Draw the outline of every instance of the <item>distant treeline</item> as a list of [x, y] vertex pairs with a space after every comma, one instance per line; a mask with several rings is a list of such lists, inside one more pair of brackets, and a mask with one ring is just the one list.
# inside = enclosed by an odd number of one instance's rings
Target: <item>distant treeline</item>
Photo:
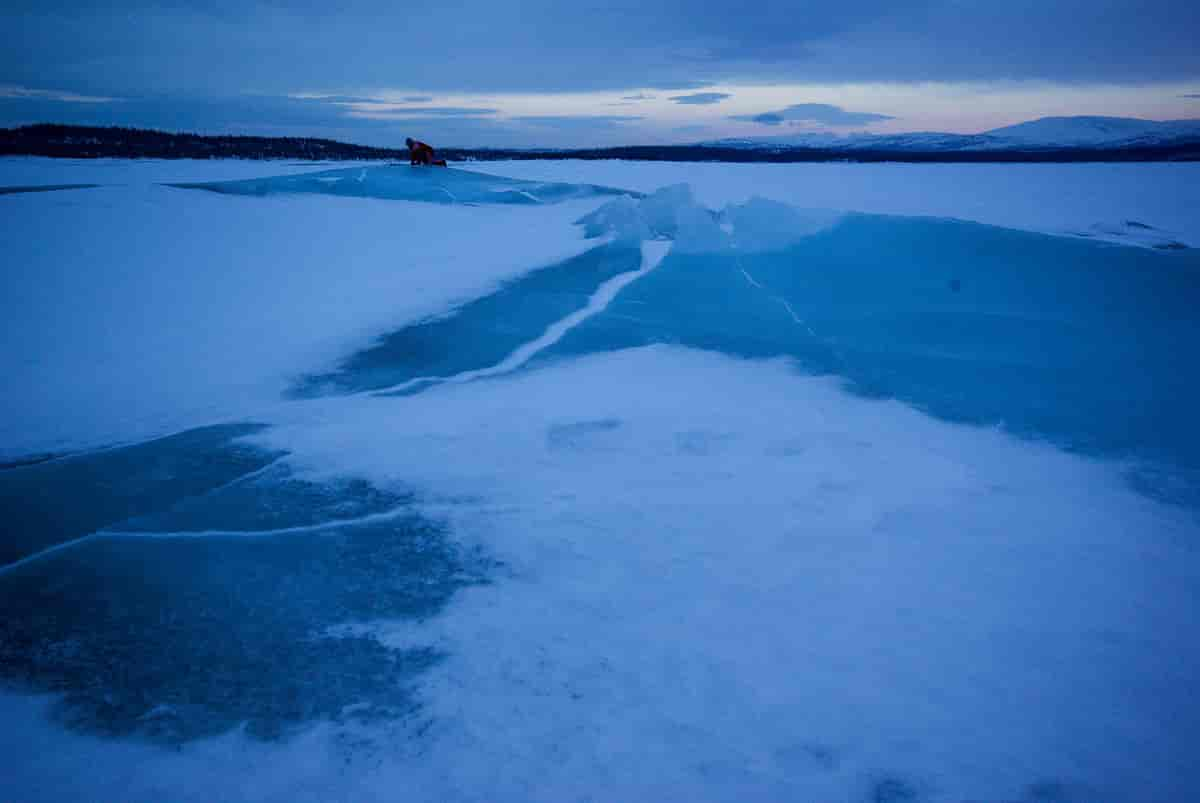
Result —
[[[1179, 143], [1114, 147], [1055, 147], [968, 151], [892, 149], [873, 150], [801, 147], [745, 148], [714, 145], [679, 145], [540, 150], [438, 148], [439, 155], [451, 161], [560, 159], [764, 163], [851, 161], [856, 162], [950, 162], [954, 163], [1200, 161], [1200, 140]], [[0, 154], [80, 158], [208, 158], [347, 160], [407, 159], [408, 150], [361, 146], [324, 139], [239, 136], [213, 136], [128, 128], [42, 124], [0, 130]]]
[[311, 138], [204, 135], [118, 127], [92, 127], [52, 124], [39, 124], [9, 129], [0, 129], [0, 155], [25, 155], [79, 158], [121, 157], [126, 158], [180, 158], [199, 159], [222, 158], [324, 160], [342, 160], [407, 158], [408, 149], [386, 149], [342, 143], [332, 140]]

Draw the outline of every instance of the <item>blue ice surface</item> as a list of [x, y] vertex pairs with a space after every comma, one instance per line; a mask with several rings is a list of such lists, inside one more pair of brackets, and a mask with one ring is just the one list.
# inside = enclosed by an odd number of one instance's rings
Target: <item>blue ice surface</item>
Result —
[[314, 721], [395, 719], [415, 710], [410, 683], [441, 657], [435, 649], [388, 647], [369, 635], [336, 631], [336, 627], [380, 619], [421, 619], [436, 614], [459, 588], [485, 581], [481, 569], [433, 522], [409, 514], [386, 520], [295, 532], [164, 537], [130, 534], [97, 536], [0, 574], [0, 680], [8, 687], [61, 694], [54, 711], [64, 725], [87, 732], [177, 744], [226, 731], [244, 723], [248, 734], [266, 739], [280, 738]]
[[532, 205], [556, 203], [573, 199], [618, 195], [640, 195], [626, 190], [596, 185], [529, 181], [502, 177], [461, 169], [390, 164], [377, 166], [346, 168], [303, 174], [230, 181], [171, 184], [175, 187], [206, 190], [224, 194], [254, 196], [302, 193], [450, 204], [491, 204]]
[[422, 378], [441, 379], [469, 369], [494, 365], [555, 322], [584, 307], [597, 286], [621, 273], [637, 270], [640, 264], [640, 252], [626, 242], [597, 245], [580, 255], [540, 268], [502, 285], [495, 292], [469, 302], [445, 314], [417, 322], [386, 335], [372, 345], [346, 358], [335, 370], [306, 377], [291, 390], [298, 398], [329, 393], [384, 389]]
[[1060, 238], [952, 220], [849, 215], [833, 226], [779, 248], [741, 249], [737, 245], [738, 226], [725, 247], [671, 253], [658, 269], [625, 288], [605, 310], [570, 332], [543, 356], [560, 357], [667, 342], [749, 358], [791, 356], [804, 371], [844, 376], [851, 391], [871, 397], [899, 399], [945, 420], [999, 426], [1018, 435], [1047, 440], [1072, 451], [1129, 459], [1142, 466], [1131, 478], [1142, 490], [1176, 501], [1200, 502], [1200, 420], [1194, 413], [1200, 389], [1190, 352], [1200, 340], [1200, 254], [1194, 250], [1164, 252]]
[[187, 498], [199, 496], [270, 464], [281, 455], [245, 444], [242, 439], [261, 430], [263, 426], [243, 423], [204, 427], [126, 447], [67, 456], [0, 470], [0, 505], [5, 511], [6, 536], [0, 540], [0, 567], [122, 521], [166, 510]]
[[68, 547], [0, 566], [0, 682], [14, 688], [60, 694], [53, 711], [63, 724], [80, 731], [178, 745], [244, 725], [247, 734], [264, 739], [280, 738], [313, 721], [369, 721], [407, 716], [415, 710], [411, 683], [441, 657], [435, 649], [388, 647], [373, 637], [336, 628], [377, 619], [421, 619], [435, 614], [462, 587], [486, 582], [489, 561], [449, 539], [446, 527], [415, 512], [413, 494], [349, 477], [315, 480], [296, 475], [281, 454], [240, 440], [262, 428], [251, 425], [230, 425], [190, 431], [164, 439], [0, 471], [9, 532], [20, 537], [6, 546], [9, 559], [89, 534]]
[[543, 360], [668, 342], [748, 358], [791, 357], [804, 372], [844, 377], [849, 390], [868, 397], [901, 400], [944, 420], [990, 426], [1082, 453], [1129, 460], [1131, 481], [1138, 489], [1165, 500], [1200, 506], [1200, 420], [1192, 413], [1200, 388], [1187, 351], [1200, 341], [1200, 253], [1194, 250], [1156, 251], [1030, 233], [954, 220], [852, 214], [815, 229], [792, 207], [759, 199], [715, 213], [698, 205], [685, 187], [671, 187], [641, 199], [618, 198], [581, 220], [590, 235], [610, 235], [607, 249], [544, 269], [437, 320], [404, 327], [345, 361], [338, 372], [318, 379], [333, 391], [371, 388], [432, 373], [443, 377], [494, 365], [520, 344], [535, 339], [567, 305], [548, 304], [547, 288], [570, 288], [576, 305], [611, 272], [594, 269], [595, 256], [653, 236], [673, 239], [673, 250], [660, 267], [623, 289], [606, 309], [583, 322], [538, 357]]

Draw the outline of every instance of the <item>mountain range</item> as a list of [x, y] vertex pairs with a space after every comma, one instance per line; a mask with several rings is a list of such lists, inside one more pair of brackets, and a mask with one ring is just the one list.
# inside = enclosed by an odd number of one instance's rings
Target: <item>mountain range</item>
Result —
[[940, 132], [916, 132], [891, 134], [808, 132], [783, 136], [725, 139], [701, 143], [705, 146], [784, 150], [801, 149], [860, 151], [951, 152], [976, 151], [1017, 151], [1085, 148], [1090, 149], [1118, 149], [1159, 147], [1200, 142], [1200, 119], [1157, 121], [1132, 118], [1095, 116], [1073, 116], [1069, 117], [1045, 117], [976, 134], [960, 134]]

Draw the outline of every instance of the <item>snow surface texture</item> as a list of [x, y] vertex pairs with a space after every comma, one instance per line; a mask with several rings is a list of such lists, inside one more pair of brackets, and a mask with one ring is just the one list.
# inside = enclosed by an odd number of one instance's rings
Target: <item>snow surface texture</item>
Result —
[[[61, 302], [78, 283], [105, 300], [102, 322], [72, 336], [74, 321], [94, 322], [86, 294], [64, 314], [8, 309], [5, 356], [14, 368], [45, 360], [59, 338], [84, 353], [43, 365], [38, 380], [77, 393], [38, 434], [51, 394], [9, 402], [22, 457], [61, 442], [114, 442], [206, 417], [190, 403], [197, 393], [232, 424], [0, 470], [0, 496], [15, 528], [1, 581], [0, 670], [17, 687], [54, 696], [2, 696], [0, 796], [24, 800], [395, 800], [481, 800], [1184, 801], [1200, 784], [1192, 757], [1200, 716], [1192, 691], [1200, 650], [1187, 633], [1198, 611], [1195, 389], [1179, 358], [1196, 342], [1197, 252], [1120, 247], [951, 221], [815, 212], [749, 195], [787, 188], [799, 174], [688, 164], [694, 188], [648, 186], [679, 165], [517, 165], [520, 169], [594, 172], [596, 183], [649, 193], [548, 205], [467, 207], [310, 194], [245, 198], [164, 187], [78, 189], [6, 196], [5, 250], [19, 254], [5, 287]], [[152, 329], [190, 315], [226, 338], [217, 349], [230, 369], [185, 339], [164, 338], [160, 361], [128, 366]], [[84, 371], [93, 340], [112, 350], [119, 392]], [[137, 236], [108, 242], [128, 219], [146, 220], [161, 245], [139, 251]], [[244, 328], [277, 293], [276, 331]], [[202, 280], [225, 260], [239, 277], [209, 292]], [[1132, 196], [1109, 202], [1125, 216], [1158, 220]], [[59, 213], [84, 239], [49, 236]], [[261, 390], [213, 383], [231, 369]], [[172, 269], [183, 289], [147, 292]], [[43, 183], [92, 183], [60, 172]]]
[[[332, 365], [345, 353], [400, 324], [444, 311], [458, 302], [484, 294], [509, 277], [581, 252], [591, 245], [569, 224], [595, 205], [575, 202], [535, 209], [507, 206], [490, 209], [304, 195], [263, 198], [234, 198], [150, 184], [171, 177], [161, 163], [138, 163], [120, 175], [111, 165], [94, 167], [114, 182], [98, 188], [0, 196], [0, 249], [6, 255], [0, 303], [5, 391], [0, 401], [0, 460], [134, 440], [239, 416], [273, 405], [297, 376]], [[0, 184], [32, 180], [26, 160], [0, 161]], [[219, 175], [248, 171], [246, 164], [216, 162], [211, 169]], [[188, 162], [181, 171], [191, 179], [200, 168]]]

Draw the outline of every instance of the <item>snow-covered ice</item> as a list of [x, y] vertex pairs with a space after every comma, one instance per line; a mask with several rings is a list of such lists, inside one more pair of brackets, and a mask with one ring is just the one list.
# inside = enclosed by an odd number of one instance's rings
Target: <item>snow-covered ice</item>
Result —
[[[513, 206], [486, 209], [337, 197], [286, 196], [261, 199], [232, 198], [160, 185], [172, 176], [161, 163], [133, 163], [124, 176], [108, 165], [92, 168], [86, 179], [106, 177], [114, 183], [91, 189], [0, 196], [0, 249], [5, 255], [0, 315], [4, 319], [2, 361], [6, 389], [0, 402], [0, 460], [34, 452], [54, 453], [139, 439], [248, 414], [275, 403], [295, 377], [330, 365], [357, 346], [405, 322], [444, 311], [538, 265], [564, 259], [590, 246], [570, 223], [592, 207], [575, 202], [530, 209]], [[0, 161], [0, 183], [39, 183], [25, 160]], [[246, 163], [213, 163], [214, 176], [246, 175]], [[197, 165], [187, 162], [180, 173], [197, 179]], [[54, 184], [65, 169], [52, 163]]]
[[352, 197], [366, 197], [458, 205], [483, 204], [541, 204], [600, 195], [622, 195], [629, 191], [603, 186], [571, 183], [526, 181], [453, 168], [442, 170], [414, 171], [403, 165], [384, 165], [332, 169], [319, 172], [228, 181], [190, 182], [172, 185], [186, 188], [203, 189], [224, 194], [257, 196], [306, 193]]
[[1200, 248], [1200, 163], [1092, 164], [859, 164], [851, 163], [745, 164], [594, 161], [559, 160], [480, 163], [474, 168], [490, 173], [542, 181], [606, 183], [648, 193], [671, 184], [687, 183], [701, 202], [714, 208], [760, 196], [808, 208], [823, 208], [893, 215], [946, 217], [1032, 231], [1148, 245], [1165, 245], [1176, 242]]
[[[0, 495], [9, 531], [0, 547], [1, 800], [812, 800], [817, 801], [1188, 800], [1197, 786], [1200, 651], [1189, 634], [1199, 606], [1200, 442], [1189, 357], [1199, 339], [1200, 257], [1135, 233], [1159, 230], [1192, 245], [1199, 190], [1193, 165], [952, 166], [515, 163], [470, 166], [510, 179], [364, 164], [295, 180], [278, 164], [0, 160], [0, 186], [99, 184], [103, 187], [2, 195], [4, 386]], [[338, 190], [360, 174], [368, 192]]]

